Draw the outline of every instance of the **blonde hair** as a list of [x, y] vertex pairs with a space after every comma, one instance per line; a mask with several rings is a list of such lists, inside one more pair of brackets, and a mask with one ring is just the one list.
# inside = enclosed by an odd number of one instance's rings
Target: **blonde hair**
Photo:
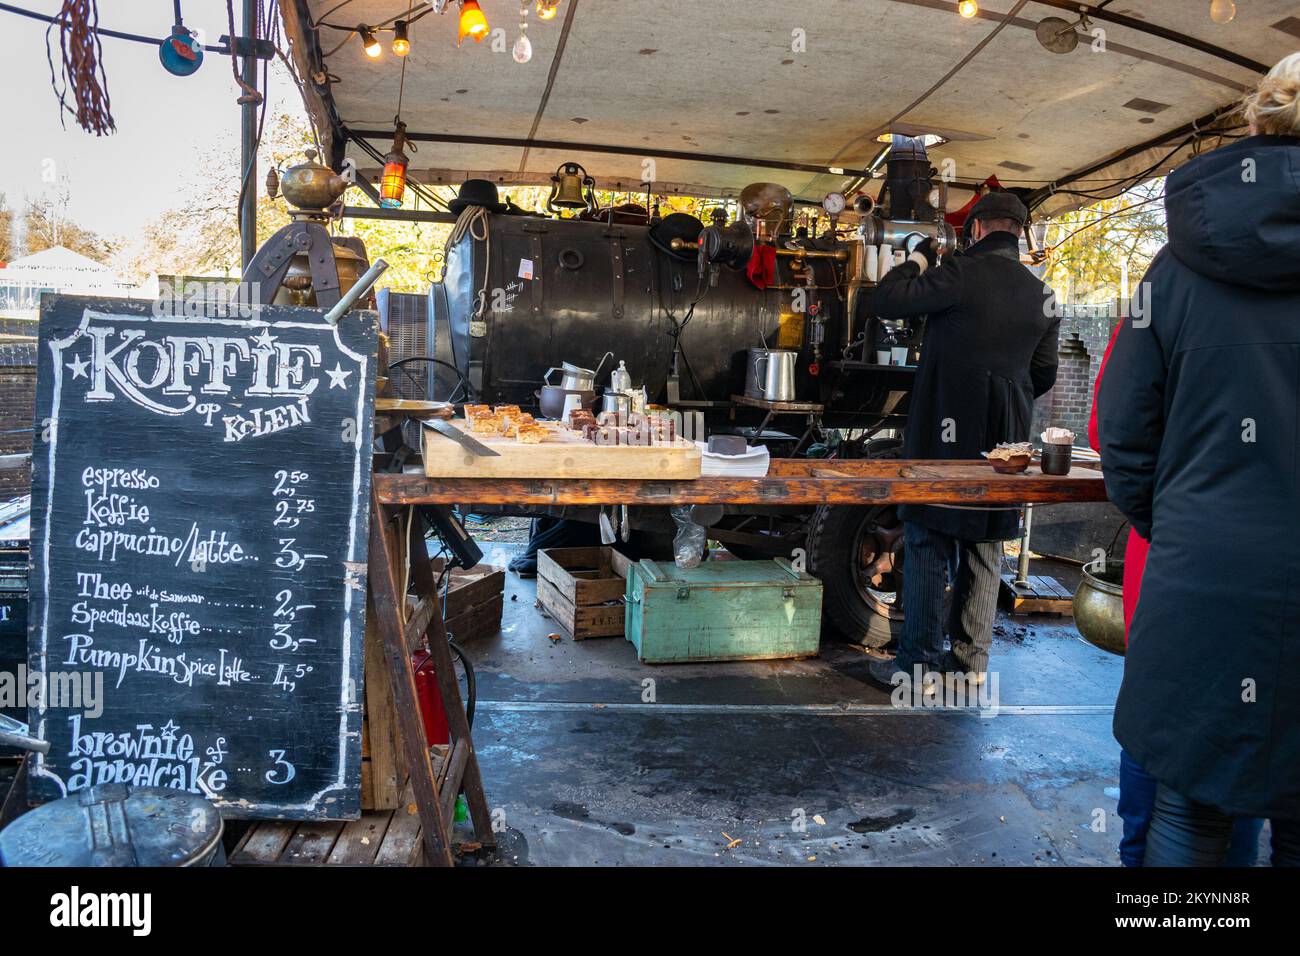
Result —
[[1257, 133], [1286, 136], [1300, 136], [1300, 51], [1287, 56], [1277, 63], [1261, 81], [1256, 89], [1243, 100], [1242, 109], [1245, 118]]

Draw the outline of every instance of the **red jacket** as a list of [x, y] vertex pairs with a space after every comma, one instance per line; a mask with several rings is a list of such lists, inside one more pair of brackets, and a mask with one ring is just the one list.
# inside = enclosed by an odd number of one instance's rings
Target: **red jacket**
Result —
[[[1123, 583], [1123, 609], [1127, 640], [1127, 635], [1139, 597], [1142, 577], [1149, 550], [1149, 542], [1131, 528], [1125, 549]], [[1095, 450], [1100, 451], [1098, 431], [1096, 398], [1107, 361], [1116, 338], [1124, 323], [1117, 324], [1102, 359], [1094, 385], [1094, 400], [1088, 428], [1090, 446]]]

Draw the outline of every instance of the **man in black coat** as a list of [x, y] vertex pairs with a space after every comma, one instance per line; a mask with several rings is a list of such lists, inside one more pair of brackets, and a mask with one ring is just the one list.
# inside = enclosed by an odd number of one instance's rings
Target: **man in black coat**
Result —
[[[1019, 237], [1029, 212], [1010, 192], [987, 194], [970, 212], [971, 246], [938, 265], [928, 239], [874, 289], [871, 308], [878, 317], [890, 319], [927, 314], [920, 362], [911, 396], [903, 449], [905, 457], [915, 459], [975, 459], [1001, 442], [1028, 440], [1034, 400], [1053, 386], [1056, 378], [1059, 317], [1051, 290], [1019, 262]], [[894, 685], [935, 672], [965, 675], [980, 684], [987, 670], [1002, 558], [1002, 541], [1018, 535], [1016, 509], [985, 510], [909, 505], [898, 508], [905, 523], [904, 620], [896, 661], [874, 661], [870, 673], [880, 682]], [[947, 625], [952, 651], [944, 655], [943, 598], [949, 576], [953, 587], [952, 609]]]
[[1213, 865], [1221, 860], [1233, 816], [1261, 816], [1272, 820], [1274, 862], [1300, 866], [1300, 201], [1300, 135], [1252, 135], [1189, 161], [1167, 179], [1165, 204], [1170, 241], [1149, 267], [1111, 350], [1097, 398], [1101, 458], [1108, 496], [1151, 544], [1132, 625], [1114, 722], [1116, 739], [1159, 784], [1146, 854], [1146, 865]]

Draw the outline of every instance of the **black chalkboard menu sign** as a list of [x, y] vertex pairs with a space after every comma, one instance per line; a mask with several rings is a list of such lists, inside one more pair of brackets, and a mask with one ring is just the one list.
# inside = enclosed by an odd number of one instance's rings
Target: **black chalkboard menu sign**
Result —
[[53, 745], [32, 767], [30, 789], [36, 800], [50, 800], [102, 782], [171, 787], [205, 795], [228, 817], [351, 818], [359, 813], [361, 688], [370, 463], [377, 332], [374, 312], [352, 312], [334, 327], [315, 309], [139, 301], [71, 296], [45, 296], [41, 308], [33, 478], [28, 668], [44, 680], [44, 696], [28, 710], [32, 732]]

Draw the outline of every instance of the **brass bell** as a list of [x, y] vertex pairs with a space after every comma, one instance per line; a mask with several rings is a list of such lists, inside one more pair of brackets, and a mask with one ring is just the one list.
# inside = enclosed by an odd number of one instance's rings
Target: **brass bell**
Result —
[[597, 208], [594, 193], [594, 180], [579, 163], [563, 163], [551, 178], [552, 186], [547, 202], [547, 209], [555, 213], [560, 209], [585, 209], [593, 212]]

